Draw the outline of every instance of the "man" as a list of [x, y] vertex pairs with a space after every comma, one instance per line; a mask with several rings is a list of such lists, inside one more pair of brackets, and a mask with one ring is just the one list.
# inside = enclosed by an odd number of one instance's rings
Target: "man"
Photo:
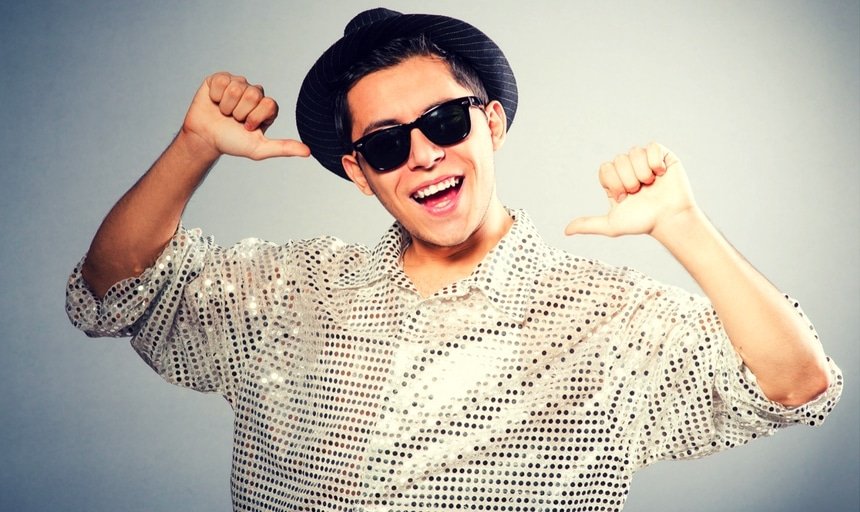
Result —
[[[819, 424], [838, 400], [842, 375], [824, 354], [811, 327], [794, 302], [786, 299], [732, 249], [697, 208], [678, 157], [657, 143], [633, 149], [600, 167], [600, 180], [611, 203], [608, 215], [571, 221], [567, 233], [649, 234], [663, 244], [697, 280], [708, 300], [654, 282], [638, 273], [571, 256], [543, 244], [524, 212], [505, 208], [495, 192], [493, 153], [502, 147], [516, 111], [516, 84], [504, 55], [485, 34], [457, 19], [376, 9], [358, 14], [308, 73], [298, 99], [297, 118], [303, 142], [270, 140], [263, 134], [278, 114], [277, 103], [241, 77], [221, 72], [207, 78], [196, 94], [179, 134], [155, 164], [109, 213], [69, 283], [67, 310], [74, 323], [94, 335], [131, 335], [134, 348], [167, 380], [199, 390], [222, 392], [235, 410], [233, 501], [236, 510], [621, 510], [634, 471], [656, 460], [702, 456], [796, 423]], [[373, 250], [326, 237], [277, 245], [248, 239], [227, 250], [180, 226], [181, 210], [222, 153], [257, 159], [279, 156], [315, 156], [327, 169], [353, 181], [363, 193], [376, 196], [397, 221]]]

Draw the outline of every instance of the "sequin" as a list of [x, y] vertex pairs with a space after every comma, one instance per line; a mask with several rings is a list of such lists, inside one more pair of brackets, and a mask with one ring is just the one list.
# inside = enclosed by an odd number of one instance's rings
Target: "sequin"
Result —
[[523, 211], [513, 211], [515, 225], [470, 276], [423, 300], [400, 267], [400, 255], [409, 238], [396, 223], [373, 250], [327, 237], [278, 245], [252, 239], [224, 249], [195, 230], [180, 229], [157, 262], [140, 276], [115, 285], [100, 302], [88, 289], [77, 266], [67, 286], [67, 312], [72, 322], [92, 336], [132, 336], [132, 345], [142, 358], [169, 382], [225, 396], [235, 412], [232, 484], [234, 510], [414, 511], [419, 510], [564, 511], [621, 511], [634, 471], [658, 460], [701, 457], [796, 424], [819, 425], [838, 400], [842, 387], [841, 372], [830, 360], [834, 384], [818, 398], [801, 407], [787, 408], [766, 399], [732, 347], [707, 300], [658, 283], [628, 268], [617, 268], [547, 247]]

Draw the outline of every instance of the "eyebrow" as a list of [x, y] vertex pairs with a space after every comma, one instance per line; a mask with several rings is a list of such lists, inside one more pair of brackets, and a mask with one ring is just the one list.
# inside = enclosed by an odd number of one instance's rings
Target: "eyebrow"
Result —
[[[385, 127], [391, 127], [408, 123], [403, 123], [395, 119], [388, 118], [371, 122], [368, 126], [365, 127], [360, 136], [362, 137], [378, 129]], [[450, 98], [446, 99], [442, 99], [430, 104], [424, 108], [419, 116], [423, 115], [428, 111], [448, 101], [450, 101], [455, 98]], [[413, 122], [413, 120], [408, 122]]]

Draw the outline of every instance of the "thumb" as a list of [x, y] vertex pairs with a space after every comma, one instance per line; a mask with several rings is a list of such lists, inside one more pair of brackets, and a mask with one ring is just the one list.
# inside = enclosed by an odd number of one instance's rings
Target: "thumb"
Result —
[[609, 220], [607, 216], [602, 216], [586, 216], [573, 219], [565, 228], [565, 235], [586, 234], [594, 234], [611, 236]]
[[667, 170], [672, 166], [680, 163], [680, 159], [670, 150], [661, 144], [657, 144], [663, 153], [663, 161]]
[[311, 152], [310, 148], [298, 140], [288, 139], [271, 139], [265, 138], [253, 151], [250, 157], [255, 160], [261, 160], [276, 157], [289, 157], [293, 156], [306, 157], [310, 156]]

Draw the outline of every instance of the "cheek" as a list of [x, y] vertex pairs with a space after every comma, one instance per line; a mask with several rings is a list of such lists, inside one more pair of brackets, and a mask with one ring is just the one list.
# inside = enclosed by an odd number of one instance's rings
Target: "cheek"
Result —
[[483, 152], [485, 157], [492, 159], [492, 156], [495, 151], [495, 141], [489, 126], [486, 120], [482, 120], [478, 134], [480, 134], [479, 141], [480, 148]]
[[368, 180], [368, 183], [376, 196], [380, 198], [389, 198], [397, 195], [397, 188], [399, 184], [396, 173], [399, 171], [391, 171], [393, 172], [375, 176], [372, 180]]
[[486, 136], [477, 141], [473, 149], [473, 153], [475, 160], [475, 165], [485, 172], [488, 171], [492, 171], [494, 164], [494, 150], [492, 140], [490, 137]]
[[486, 125], [477, 126], [473, 125], [472, 132], [467, 140], [462, 144], [477, 166], [485, 167], [492, 164], [494, 150], [492, 138]]

